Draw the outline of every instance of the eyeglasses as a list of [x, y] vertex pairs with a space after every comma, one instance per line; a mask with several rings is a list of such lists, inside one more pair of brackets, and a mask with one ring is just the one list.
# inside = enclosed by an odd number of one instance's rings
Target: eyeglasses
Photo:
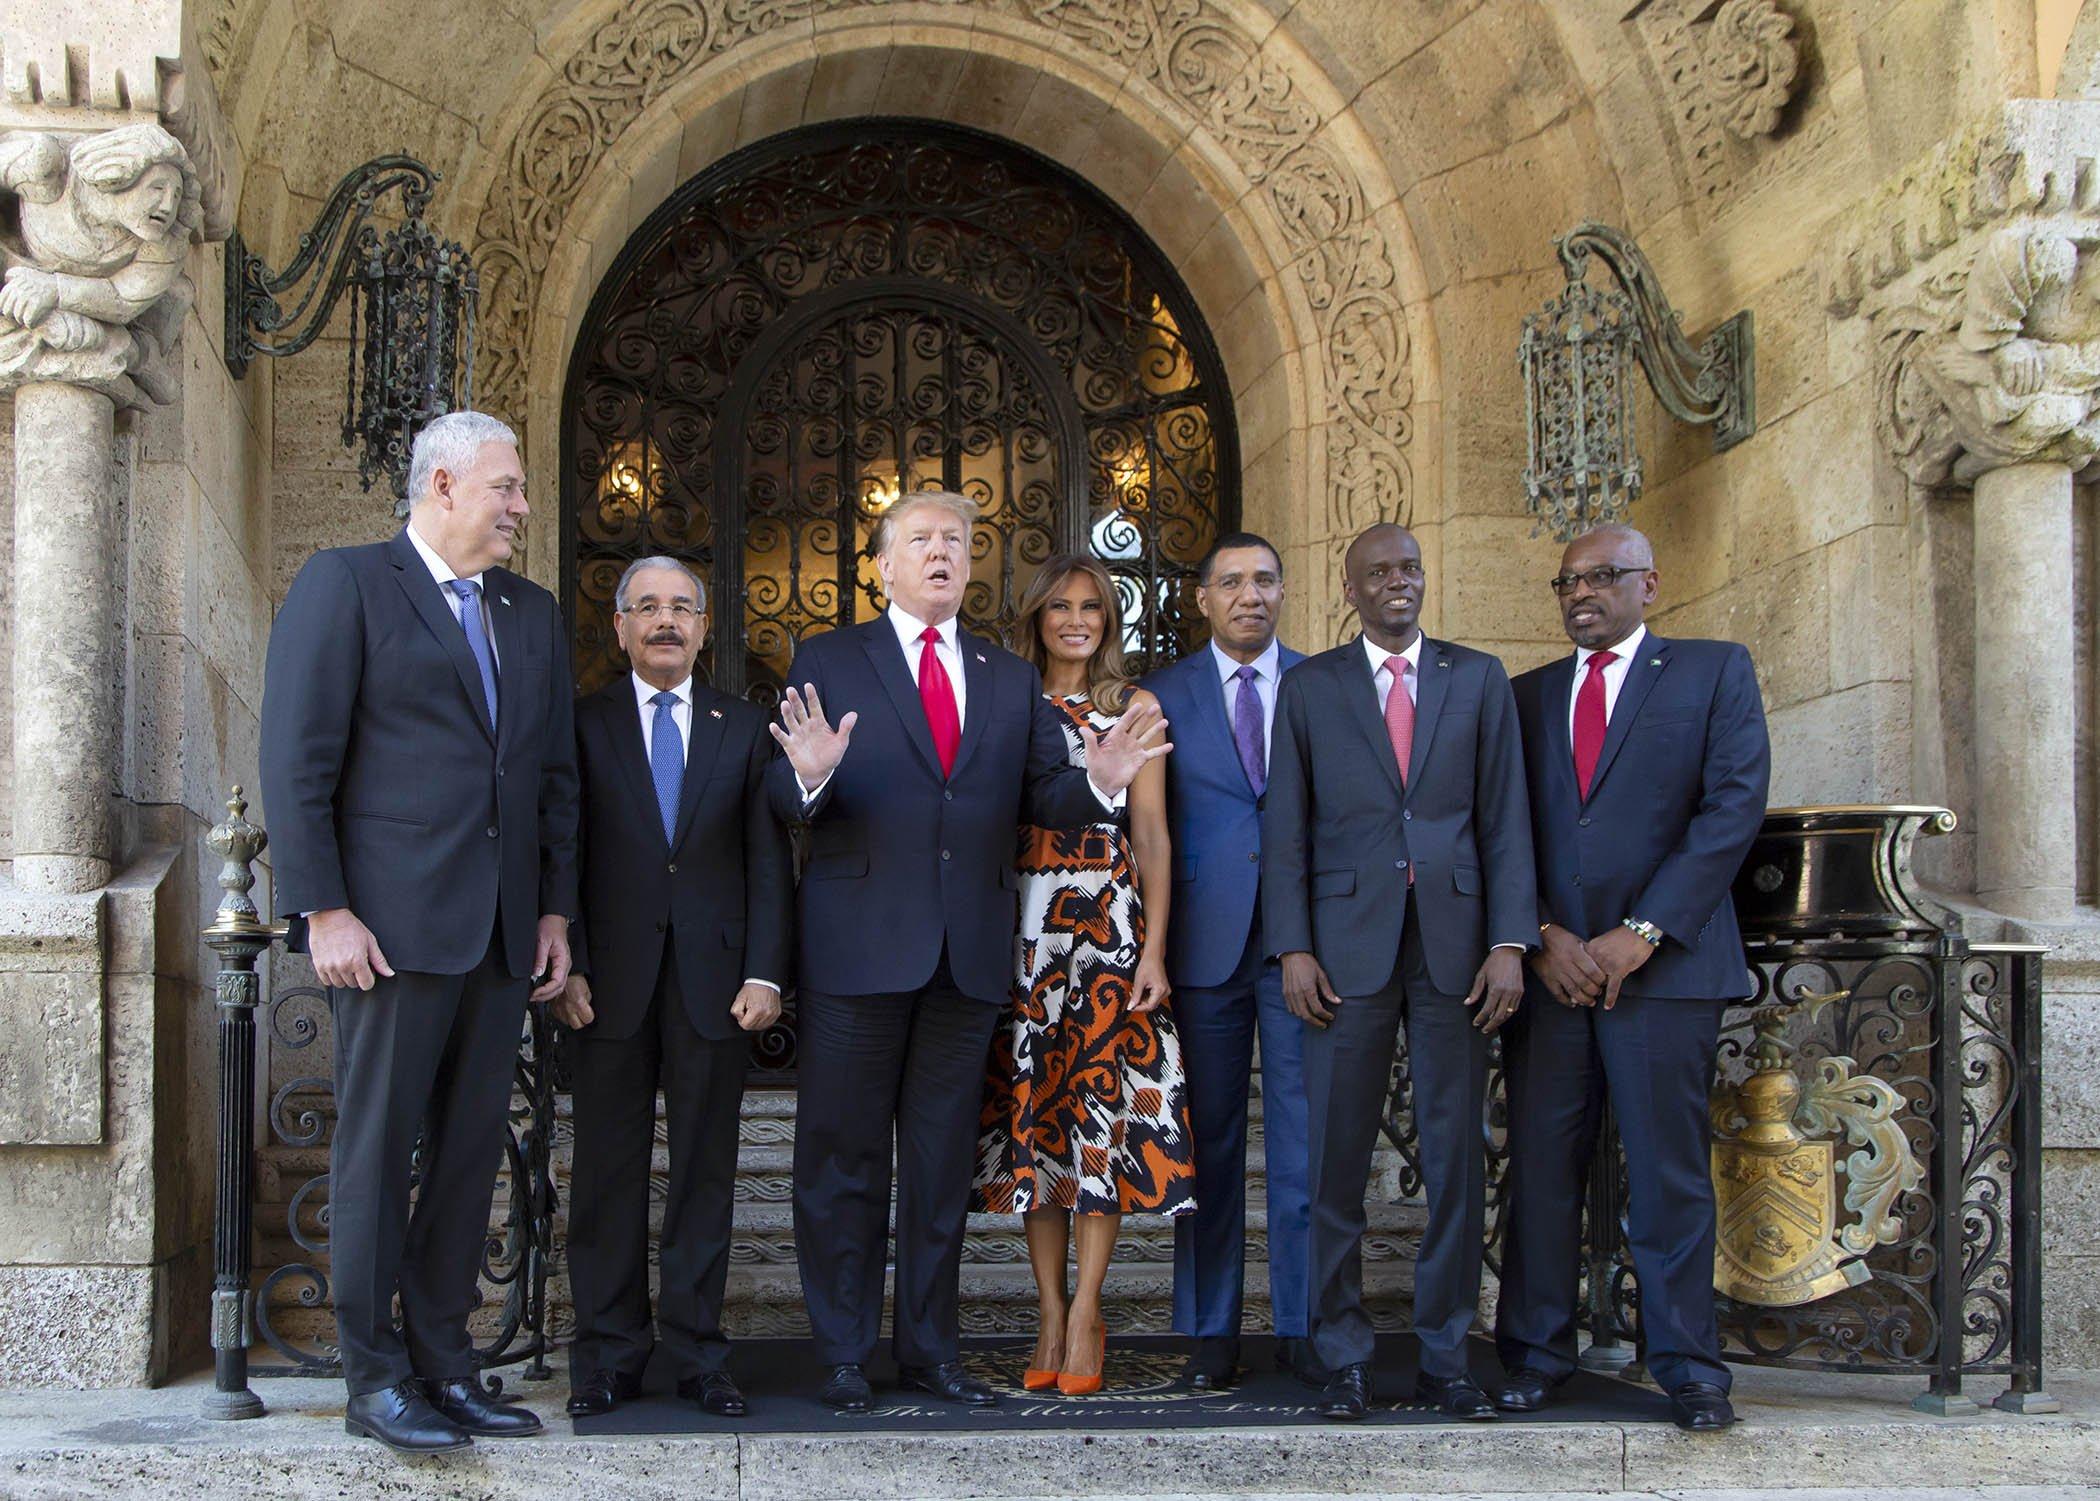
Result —
[[684, 601], [673, 601], [666, 604], [653, 601], [644, 601], [623, 612], [644, 621], [653, 622], [666, 617], [682, 623], [691, 621], [698, 613], [693, 605]]
[[1624, 576], [1645, 573], [1652, 570], [1644, 567], [1626, 567], [1604, 566], [1573, 573], [1557, 575], [1548, 582], [1555, 595], [1565, 596], [1573, 592], [1578, 582], [1587, 584], [1592, 591], [1601, 592], [1612, 587]]

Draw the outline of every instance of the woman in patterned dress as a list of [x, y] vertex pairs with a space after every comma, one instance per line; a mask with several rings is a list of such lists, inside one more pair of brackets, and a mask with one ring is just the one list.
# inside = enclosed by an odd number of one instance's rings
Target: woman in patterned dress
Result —
[[[1023, 1385], [1077, 1395], [1100, 1390], [1105, 1348], [1101, 1292], [1124, 1212], [1179, 1214], [1195, 1207], [1187, 1098], [1179, 1043], [1168, 1012], [1164, 954], [1171, 869], [1163, 760], [1150, 762], [1128, 792], [1129, 833], [1108, 821], [1073, 830], [1022, 829], [1017, 863], [1021, 879], [1015, 995], [992, 1046], [975, 1181], [975, 1207], [989, 1213], [1021, 1213], [1039, 1296], [1039, 1335]], [[1083, 725], [1100, 734], [1135, 700], [1150, 700], [1125, 671], [1117, 594], [1108, 572], [1091, 556], [1067, 555], [1048, 560], [1023, 595], [1013, 633], [1015, 651], [1041, 670], [1046, 695], [1064, 712], [1073, 762], [1084, 764]], [[1067, 1250], [1077, 1246], [1077, 1286], [1066, 1294]]]

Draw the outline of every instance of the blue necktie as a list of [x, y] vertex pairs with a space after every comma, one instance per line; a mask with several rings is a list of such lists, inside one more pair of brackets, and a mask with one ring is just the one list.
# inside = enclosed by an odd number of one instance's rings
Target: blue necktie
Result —
[[460, 618], [471, 651], [479, 668], [485, 695], [489, 723], [492, 729], [496, 726], [498, 701], [497, 672], [492, 649], [485, 630], [479, 597], [481, 588], [476, 581], [454, 578], [447, 585], [461, 600]]
[[657, 706], [652, 726], [650, 755], [652, 775], [667, 844], [673, 839], [684, 766], [684, 754], [672, 711], [679, 696], [665, 689], [654, 694], [650, 701]]
[[1266, 784], [1266, 762], [1261, 705], [1255, 685], [1256, 669], [1250, 665], [1242, 665], [1234, 672], [1239, 684], [1236, 697], [1233, 734], [1240, 761], [1251, 788], [1257, 797], [1263, 796]]

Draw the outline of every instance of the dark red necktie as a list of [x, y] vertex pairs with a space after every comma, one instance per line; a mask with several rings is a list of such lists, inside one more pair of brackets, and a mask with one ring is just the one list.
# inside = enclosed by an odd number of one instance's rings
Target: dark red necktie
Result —
[[1586, 674], [1576, 694], [1573, 723], [1573, 747], [1574, 767], [1580, 795], [1587, 798], [1606, 735], [1607, 721], [1604, 669], [1618, 658], [1612, 651], [1600, 651], [1589, 657]]
[[937, 648], [940, 636], [936, 627], [928, 627], [921, 635], [923, 646], [918, 675], [919, 690], [932, 739], [944, 776], [952, 772], [960, 740], [960, 723], [952, 684], [940, 660]]

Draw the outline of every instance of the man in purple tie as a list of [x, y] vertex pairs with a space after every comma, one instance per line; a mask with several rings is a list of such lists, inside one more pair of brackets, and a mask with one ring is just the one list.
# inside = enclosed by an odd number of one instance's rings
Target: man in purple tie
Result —
[[1417, 627], [1425, 580], [1418, 543], [1407, 528], [1381, 523], [1358, 535], [1345, 554], [1344, 594], [1361, 619], [1361, 638], [1309, 659], [1283, 678], [1264, 817], [1263, 920], [1267, 945], [1281, 959], [1286, 1003], [1310, 1027], [1304, 1043], [1312, 1176], [1311, 1289], [1314, 1354], [1330, 1372], [1322, 1411], [1331, 1419], [1361, 1419], [1369, 1409], [1373, 1336], [1362, 1293], [1360, 1245], [1369, 1168], [1387, 1097], [1398, 1029], [1405, 1021], [1427, 1220], [1416, 1265], [1414, 1317], [1420, 1348], [1417, 1394], [1449, 1417], [1493, 1420], [1497, 1409], [1469, 1374], [1465, 1345], [1479, 1295], [1485, 1204], [1484, 1112], [1487, 1040], [1514, 1012], [1523, 992], [1522, 957], [1536, 943], [1536, 891], [1521, 739], [1509, 681], [1496, 657], [1425, 637]]
[[1251, 1076], [1257, 1033], [1260, 1041], [1270, 1307], [1279, 1365], [1308, 1375], [1305, 1248], [1309, 1217], [1301, 1026], [1284, 1005], [1279, 968], [1263, 945], [1260, 915], [1261, 806], [1268, 782], [1270, 731], [1280, 676], [1303, 658], [1276, 639], [1285, 590], [1282, 565], [1274, 546], [1254, 533], [1221, 536], [1201, 565], [1197, 601], [1210, 627], [1210, 642], [1144, 681], [1176, 728], [1177, 750], [1167, 764], [1173, 879], [1166, 957], [1188, 1080], [1197, 1177], [1196, 1209], [1176, 1220], [1173, 1327], [1193, 1340], [1181, 1384], [1199, 1392], [1228, 1386], [1237, 1367], [1243, 1308], [1247, 1214], [1245, 1172]]

